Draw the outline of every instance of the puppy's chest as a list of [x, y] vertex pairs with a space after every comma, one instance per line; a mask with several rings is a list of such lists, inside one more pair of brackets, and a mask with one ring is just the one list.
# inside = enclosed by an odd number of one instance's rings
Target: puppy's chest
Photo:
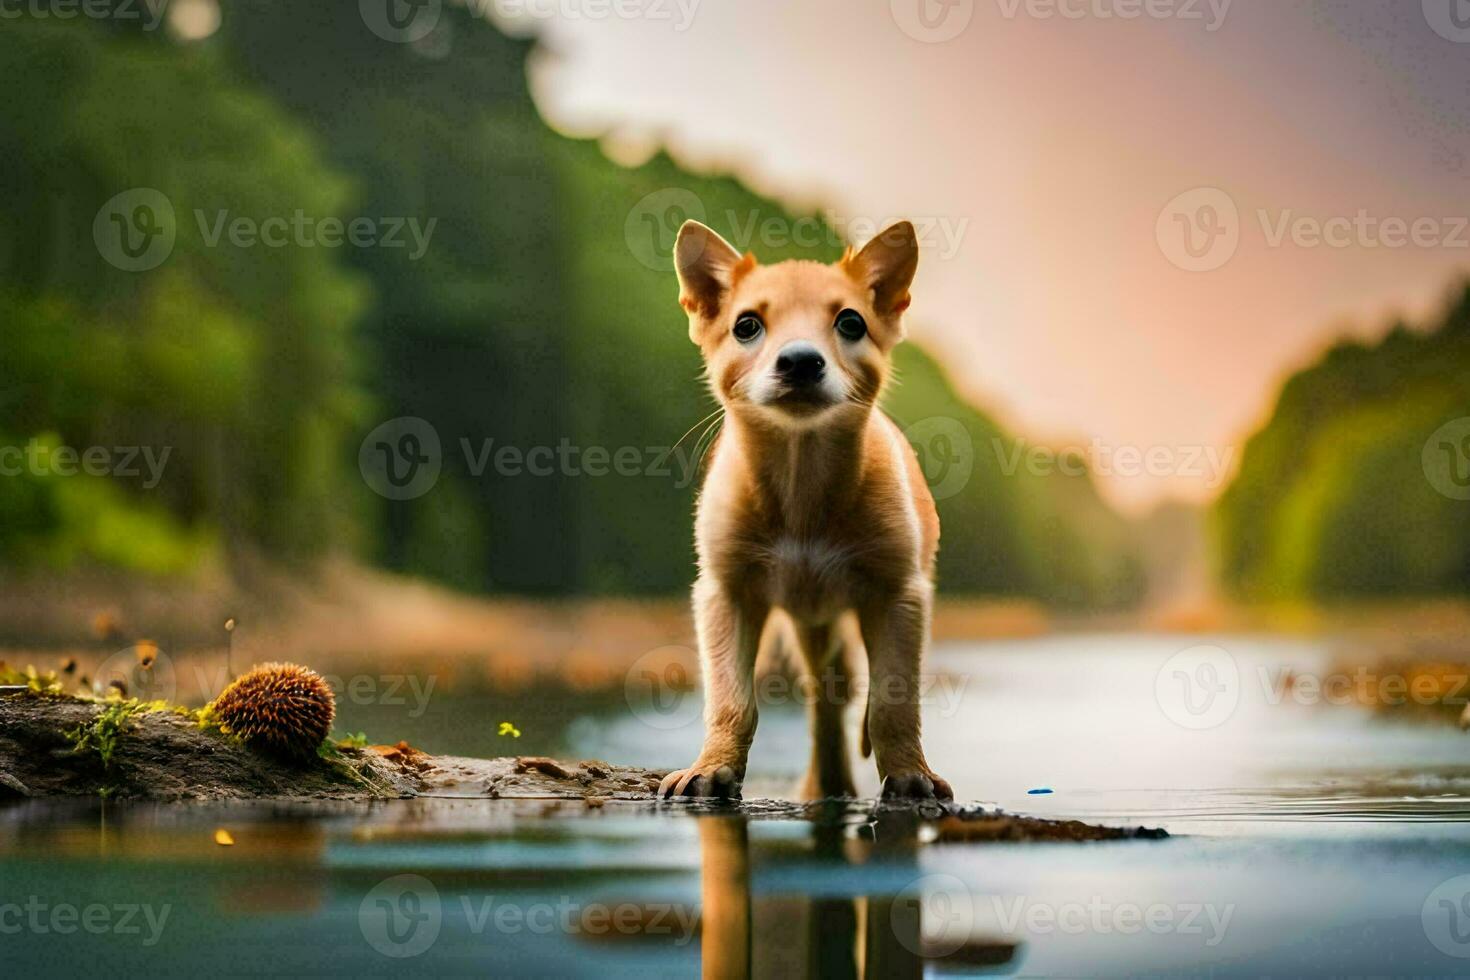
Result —
[[799, 615], [817, 615], [837, 612], [851, 602], [856, 586], [862, 575], [862, 546], [858, 542], [817, 534], [776, 533], [765, 539], [750, 543], [747, 560], [760, 573], [769, 601]]

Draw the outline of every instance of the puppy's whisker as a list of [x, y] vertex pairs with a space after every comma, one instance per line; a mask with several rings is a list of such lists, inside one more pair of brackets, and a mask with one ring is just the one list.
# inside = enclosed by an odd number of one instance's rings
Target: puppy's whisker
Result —
[[700, 438], [695, 447], [695, 473], [703, 467], [705, 457], [717, 438], [722, 428], [725, 416], [721, 413], [701, 434]]
[[[687, 438], [698, 429], [705, 425], [718, 416], [722, 415], [725, 410], [722, 405], [689, 428], [673, 445], [670, 450], [671, 453], [677, 450], [683, 442]], [[696, 440], [696, 448], [698, 444], [698, 440]]]

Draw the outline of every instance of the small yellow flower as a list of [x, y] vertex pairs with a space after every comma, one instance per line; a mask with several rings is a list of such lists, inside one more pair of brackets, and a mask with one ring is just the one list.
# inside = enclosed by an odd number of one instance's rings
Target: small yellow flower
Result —
[[498, 734], [501, 736], [510, 735], [515, 738], [519, 738], [521, 734], [520, 730], [515, 727], [511, 722], [501, 722], [499, 728]]

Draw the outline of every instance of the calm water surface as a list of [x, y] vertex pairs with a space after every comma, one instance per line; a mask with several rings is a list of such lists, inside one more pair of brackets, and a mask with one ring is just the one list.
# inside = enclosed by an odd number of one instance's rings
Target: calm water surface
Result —
[[[444, 974], [490, 976], [896, 976], [990, 974], [1033, 976], [1470, 975], [1470, 741], [1450, 725], [1390, 721], [1283, 686], [1284, 676], [1327, 678], [1327, 654], [1313, 642], [1241, 637], [1073, 636], [937, 650], [924, 716], [930, 760], [964, 798], [1039, 815], [1168, 828], [1171, 839], [1083, 845], [937, 843], [933, 824], [856, 803], [803, 810], [771, 803], [738, 816], [671, 806], [558, 804], [452, 799], [309, 806], [20, 805], [0, 810], [0, 959], [8, 976], [133, 972], [164, 974]], [[438, 693], [412, 718], [410, 708], [344, 704], [344, 726], [406, 737], [432, 751], [483, 754], [540, 751], [669, 767], [688, 763], [701, 739], [695, 700], [636, 701]], [[808, 752], [800, 710], [788, 702], [764, 706], [746, 798], [787, 796]], [[513, 746], [495, 732], [500, 720], [513, 720], [524, 734]]]

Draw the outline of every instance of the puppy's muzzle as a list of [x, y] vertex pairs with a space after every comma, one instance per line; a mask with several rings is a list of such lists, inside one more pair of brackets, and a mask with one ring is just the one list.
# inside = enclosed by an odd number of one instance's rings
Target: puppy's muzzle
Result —
[[819, 384], [825, 376], [826, 360], [816, 347], [806, 341], [796, 341], [787, 345], [779, 352], [775, 365], [775, 373], [782, 382], [793, 389], [808, 388]]

